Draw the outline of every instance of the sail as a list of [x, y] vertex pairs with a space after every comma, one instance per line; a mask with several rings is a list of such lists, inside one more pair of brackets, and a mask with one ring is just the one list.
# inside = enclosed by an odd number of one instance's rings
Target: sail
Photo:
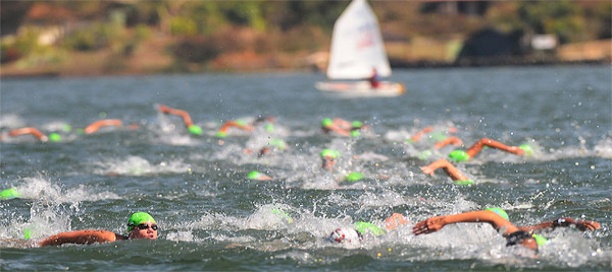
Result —
[[361, 79], [366, 78], [372, 75], [372, 69], [376, 67], [378, 74], [382, 77], [387, 77], [391, 75], [391, 70], [384, 46], [377, 19], [366, 0], [353, 0], [337, 20], [334, 25], [331, 47], [330, 58], [327, 71], [328, 78], [333, 79]]

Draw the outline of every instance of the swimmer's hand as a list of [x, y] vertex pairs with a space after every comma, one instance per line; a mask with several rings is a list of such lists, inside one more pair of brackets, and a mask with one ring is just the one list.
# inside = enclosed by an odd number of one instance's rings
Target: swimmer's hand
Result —
[[593, 231], [601, 228], [600, 224], [599, 223], [595, 221], [581, 220], [576, 220], [572, 218], [560, 218], [554, 222], [552, 226], [558, 227], [558, 226], [562, 227], [566, 227], [571, 225], [575, 225], [576, 228], [582, 231], [584, 231], [588, 230]]
[[437, 168], [429, 166], [425, 166], [420, 168], [423, 172], [424, 173], [431, 176], [434, 176], [434, 173]]
[[416, 235], [427, 234], [435, 232], [441, 229], [445, 224], [444, 220], [445, 216], [438, 216], [436, 217], [432, 217], [417, 223], [415, 225], [412, 230], [413, 234]]

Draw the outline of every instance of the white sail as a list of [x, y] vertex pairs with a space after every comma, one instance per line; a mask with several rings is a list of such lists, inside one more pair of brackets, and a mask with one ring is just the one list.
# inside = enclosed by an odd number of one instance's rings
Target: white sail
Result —
[[372, 69], [376, 67], [378, 74], [382, 77], [387, 77], [391, 75], [391, 70], [384, 46], [377, 19], [366, 0], [353, 0], [335, 23], [332, 38], [330, 57], [327, 72], [328, 79], [360, 79], [367, 78], [372, 75]]

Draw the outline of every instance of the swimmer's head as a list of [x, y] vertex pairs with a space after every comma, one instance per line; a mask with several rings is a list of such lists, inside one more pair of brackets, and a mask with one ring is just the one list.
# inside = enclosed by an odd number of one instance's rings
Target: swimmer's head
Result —
[[321, 153], [321, 157], [324, 158], [328, 158], [335, 159], [340, 156], [340, 153], [338, 151], [331, 149], [324, 149]]
[[345, 180], [349, 182], [356, 182], [364, 178], [364, 175], [360, 172], [351, 172], [346, 176]]
[[141, 224], [147, 223], [151, 223], [155, 224], [156, 222], [153, 217], [149, 214], [145, 212], [136, 212], [131, 215], [128, 221], [127, 227], [127, 231], [130, 232], [137, 226]]
[[50, 133], [48, 137], [49, 141], [56, 142], [58, 142], [62, 140], [61, 136], [57, 133]]
[[359, 242], [362, 238], [361, 234], [356, 230], [352, 228], [338, 228], [332, 232], [327, 239], [331, 242], [338, 243], [355, 243]]
[[530, 145], [526, 144], [523, 144], [519, 146], [520, 149], [524, 151], [524, 155], [527, 156], [532, 156], [534, 153], [533, 149]]
[[542, 246], [543, 245], [547, 242], [549, 241], [544, 237], [540, 235], [536, 234], [533, 234], [532, 236], [535, 240], [538, 246]]
[[474, 184], [474, 181], [472, 180], [456, 180], [452, 182], [456, 185], [466, 186], [469, 186]]
[[456, 162], [461, 162], [466, 161], [470, 159], [470, 156], [465, 151], [461, 150], [455, 150], [451, 152], [448, 154], [449, 158]]
[[223, 138], [227, 137], [227, 133], [222, 131], [219, 131], [214, 135], [219, 138]]
[[203, 132], [201, 127], [200, 127], [196, 125], [190, 125], [188, 128], [188, 132], [194, 135], [202, 135]]
[[509, 220], [509, 217], [507, 213], [502, 209], [498, 207], [491, 207], [484, 210], [495, 212], [493, 213], [495, 213], [499, 215], [504, 218], [504, 219]]
[[363, 127], [364, 126], [363, 122], [359, 121], [354, 121], [350, 124], [352, 124], [352, 128], [355, 129], [359, 129]]
[[327, 127], [333, 125], [333, 120], [330, 118], [324, 118], [321, 123], [322, 127]]
[[4, 200], [9, 199], [18, 198], [21, 194], [14, 188], [10, 188], [8, 189], [7, 189], [0, 191], [0, 199]]
[[357, 130], [352, 130], [350, 133], [351, 136], [354, 137], [358, 137], [360, 136], [360, 132]]
[[506, 236], [507, 242], [506, 246], [511, 246], [519, 244], [525, 247], [533, 250], [538, 251], [538, 244], [532, 233], [524, 231], [516, 231]]
[[381, 228], [372, 223], [360, 221], [361, 222], [356, 222], [354, 225], [358, 233], [363, 234], [370, 232], [375, 236], [377, 236], [385, 234], [385, 231]]

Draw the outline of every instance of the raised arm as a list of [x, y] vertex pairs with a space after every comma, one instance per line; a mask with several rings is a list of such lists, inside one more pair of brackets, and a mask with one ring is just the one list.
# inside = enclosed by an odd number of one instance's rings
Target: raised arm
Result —
[[471, 180], [467, 176], [457, 169], [455, 166], [445, 159], [440, 159], [435, 161], [428, 165], [420, 168], [424, 173], [430, 175], [434, 175], [435, 170], [442, 168], [449, 177], [454, 181], [458, 181]]
[[26, 127], [22, 128], [16, 129], [10, 131], [8, 134], [11, 137], [15, 137], [17, 136], [30, 134], [37, 138], [39, 140], [43, 142], [44, 142], [48, 141], [48, 137], [37, 129], [33, 127]]
[[519, 227], [520, 230], [529, 231], [537, 231], [547, 229], [554, 229], [558, 227], [565, 227], [574, 226], [578, 229], [582, 231], [588, 230], [593, 231], [601, 228], [600, 224], [596, 221], [580, 220], [574, 220], [576, 219], [565, 217], [567, 218], [560, 218], [556, 220], [543, 222], [539, 224], [531, 226], [523, 226]]
[[419, 141], [422, 137], [428, 133], [432, 132], [433, 131], [433, 127], [429, 126], [422, 129], [422, 130], [418, 132], [410, 138], [411, 143], [412, 142], [416, 142]]
[[177, 109], [172, 108], [164, 105], [159, 104], [158, 107], [159, 111], [165, 114], [170, 114], [179, 116], [182, 118], [185, 125], [188, 128], [193, 125], [192, 119], [191, 118], [188, 112], [183, 110]]
[[98, 243], [113, 242], [119, 240], [125, 240], [126, 238], [113, 232], [102, 230], [79, 230], [77, 231], [63, 232], [49, 237], [40, 242], [40, 246], [55, 246], [64, 244], [68, 243], [77, 244], [87, 244]]
[[85, 128], [84, 128], [83, 132], [86, 134], [91, 134], [97, 132], [100, 128], [108, 126], [121, 127], [122, 125], [122, 121], [118, 119], [105, 119], [103, 120], [99, 120], [92, 123]]
[[466, 152], [471, 159], [475, 156], [481, 151], [484, 146], [497, 149], [518, 155], [523, 155], [526, 153], [522, 149], [516, 146], [509, 146], [500, 142], [487, 138], [482, 138], [468, 149]]
[[457, 146], [461, 145], [463, 143], [461, 139], [455, 136], [451, 136], [443, 140], [436, 142], [434, 146], [435, 149], [438, 150], [450, 144]]
[[452, 215], [432, 217], [417, 223], [413, 228], [413, 234], [417, 235], [433, 233], [441, 229], [446, 225], [465, 222], [478, 223], [487, 223], [494, 227], [495, 229], [504, 231], [503, 235], [506, 236], [519, 230], [519, 228], [515, 226], [509, 221], [505, 219], [496, 213], [491, 211], [484, 211], [475, 211]]

